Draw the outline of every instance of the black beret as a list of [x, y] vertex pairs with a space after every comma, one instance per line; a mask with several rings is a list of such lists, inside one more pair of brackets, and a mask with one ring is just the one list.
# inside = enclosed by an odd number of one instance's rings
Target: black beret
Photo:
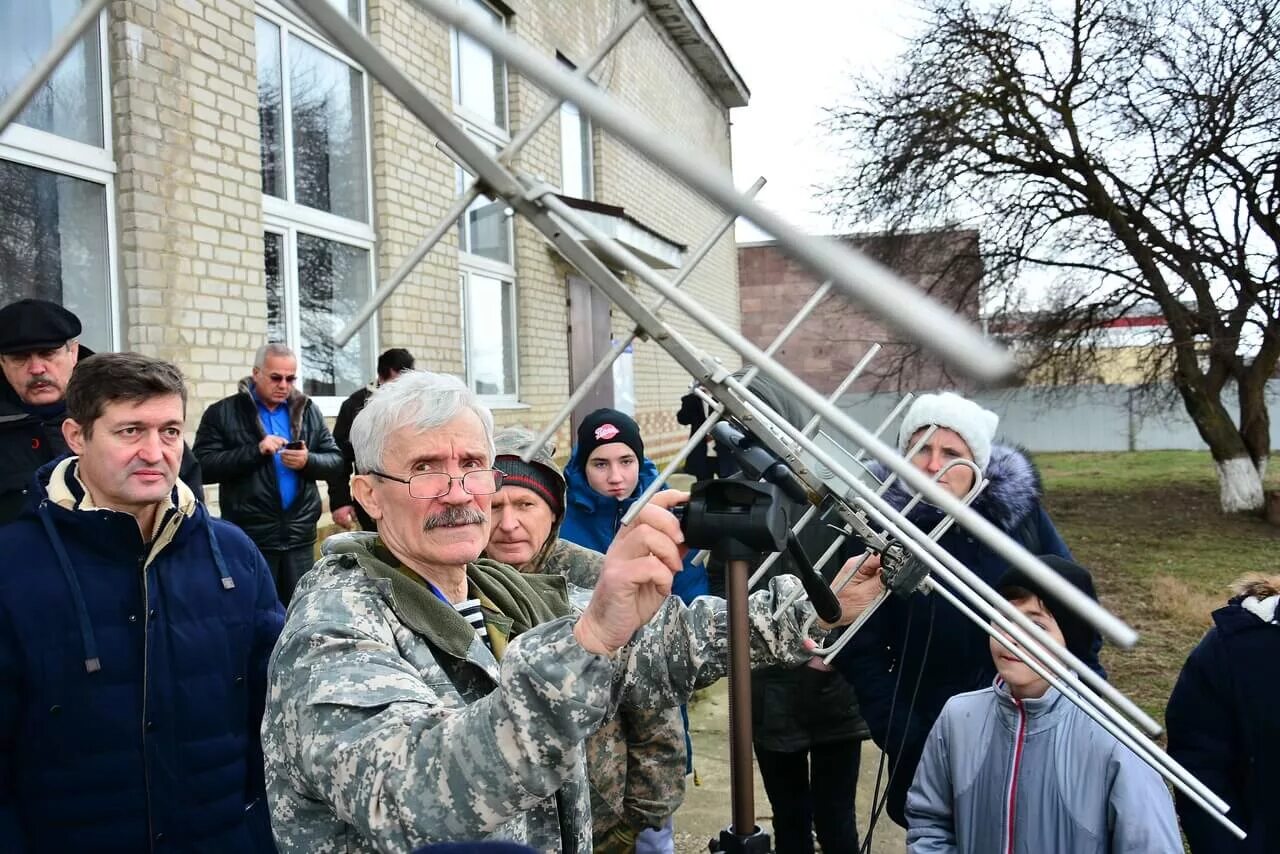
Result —
[[28, 352], [56, 348], [79, 336], [82, 328], [79, 318], [72, 312], [55, 303], [37, 299], [22, 299], [0, 308], [0, 353]]

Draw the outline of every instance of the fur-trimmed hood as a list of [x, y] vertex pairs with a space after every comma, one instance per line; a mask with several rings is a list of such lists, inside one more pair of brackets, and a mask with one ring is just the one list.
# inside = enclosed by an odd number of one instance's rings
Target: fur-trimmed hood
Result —
[[[996, 442], [993, 447], [985, 475], [989, 482], [988, 487], [975, 499], [972, 508], [1007, 534], [1012, 534], [1038, 505], [1043, 493], [1041, 478], [1038, 470], [1024, 449]], [[942, 518], [941, 510], [922, 500], [909, 514], [910, 519], [923, 530], [927, 531]], [[886, 500], [897, 509], [904, 507], [911, 497], [902, 481], [897, 479], [885, 494]], [[881, 481], [887, 476], [886, 468], [876, 463], [870, 469]]]
[[1263, 622], [1274, 624], [1280, 623], [1280, 615], [1277, 610], [1280, 605], [1280, 575], [1267, 576], [1256, 575], [1243, 578], [1232, 587], [1235, 594], [1230, 605], [1237, 605]]

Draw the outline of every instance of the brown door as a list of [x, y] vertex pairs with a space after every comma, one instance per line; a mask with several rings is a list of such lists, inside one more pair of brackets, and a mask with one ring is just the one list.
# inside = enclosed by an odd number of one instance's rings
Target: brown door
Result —
[[[611, 301], [585, 279], [570, 275], [567, 280], [569, 300], [570, 346], [570, 391], [577, 389], [590, 372], [608, 353], [611, 347]], [[614, 406], [614, 388], [612, 371], [608, 371], [575, 409], [571, 417], [571, 429], [576, 431], [577, 426], [585, 416], [596, 409]]]

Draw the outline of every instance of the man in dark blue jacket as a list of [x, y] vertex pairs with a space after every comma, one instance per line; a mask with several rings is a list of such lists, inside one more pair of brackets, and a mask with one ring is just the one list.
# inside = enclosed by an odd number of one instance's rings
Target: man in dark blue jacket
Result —
[[241, 852], [274, 851], [265, 801], [259, 730], [264, 706], [267, 661], [283, 622], [283, 613], [263, 558], [241, 531], [211, 516], [179, 477], [186, 395], [181, 373], [171, 364], [134, 354], [102, 354], [80, 362], [67, 387], [63, 435], [73, 455], [47, 464], [35, 474], [31, 498], [18, 520], [0, 530], [0, 540], [13, 557], [0, 578], [0, 849], [8, 852], [81, 851], [106, 852]]

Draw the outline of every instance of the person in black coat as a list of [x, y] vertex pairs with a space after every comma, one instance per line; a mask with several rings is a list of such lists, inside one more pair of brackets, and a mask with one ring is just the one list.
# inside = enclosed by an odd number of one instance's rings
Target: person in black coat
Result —
[[[67, 385], [78, 363], [94, 354], [77, 340], [83, 328], [77, 315], [55, 303], [37, 299], [22, 299], [0, 308], [0, 362], [6, 382], [0, 384], [0, 525], [15, 520], [33, 489], [35, 472], [47, 463], [69, 453], [61, 428], [67, 416], [64, 396]], [[184, 443], [180, 476], [199, 501], [203, 499], [200, 466]]]
[[[708, 480], [722, 474], [721, 465], [714, 440], [709, 435], [688, 454], [683, 469], [698, 480]], [[676, 419], [678, 423], [689, 427], [691, 436], [708, 419], [708, 409], [706, 403], [691, 390], [682, 397]]]
[[1213, 614], [1213, 626], [1187, 659], [1165, 710], [1169, 754], [1231, 806], [1226, 816], [1249, 834], [1240, 841], [1180, 792], [1175, 792], [1178, 815], [1193, 854], [1260, 854], [1280, 851], [1280, 703], [1280, 623], [1277, 608], [1280, 603], [1280, 575], [1246, 577], [1234, 586], [1235, 597]]
[[[873, 739], [888, 755], [887, 811], [893, 820], [905, 828], [905, 800], [928, 734], [949, 698], [957, 694], [988, 687], [996, 674], [985, 631], [937, 596], [915, 593], [906, 599], [891, 595], [863, 626], [833, 664], [853, 684]], [[971, 505], [976, 512], [1033, 553], [1071, 560], [1071, 554], [1041, 504], [1042, 487], [1037, 469], [1021, 450], [994, 441], [999, 417], [956, 393], [922, 394], [909, 408], [899, 428], [898, 449], [906, 454], [931, 425], [938, 428], [911, 461], [927, 475], [940, 475], [940, 484], [962, 497], [973, 485], [974, 471], [961, 464], [942, 472], [953, 459], [971, 461], [990, 483]], [[956, 523], [937, 542], [990, 586], [995, 584], [1008, 567], [1007, 561]], [[908, 516], [926, 535], [943, 516], [935, 506], [921, 501]], [[887, 502], [900, 510], [912, 497], [899, 479], [884, 493]], [[864, 545], [851, 539], [844, 556], [860, 556]], [[1100, 637], [1091, 645], [1095, 655], [1085, 662], [1101, 674], [1096, 657]], [[887, 471], [875, 464], [871, 470], [883, 481]]]
[[287, 605], [298, 580], [314, 564], [314, 546], [322, 504], [316, 481], [337, 477], [343, 469], [342, 454], [315, 404], [297, 389], [297, 358], [285, 345], [272, 343], [259, 348], [251, 376], [241, 381], [238, 392], [213, 404], [202, 414], [194, 449], [208, 483], [220, 483], [219, 503], [222, 517], [240, 526], [261, 551], [276, 581], [280, 599]]
[[345, 528], [351, 528], [357, 525], [364, 531], [376, 531], [376, 526], [373, 520], [359, 503], [353, 500], [350, 487], [350, 478], [354, 472], [355, 460], [354, 451], [350, 441], [351, 428], [355, 418], [363, 409], [374, 389], [397, 378], [402, 372], [415, 369], [414, 357], [407, 350], [400, 348], [391, 348], [382, 353], [377, 361], [377, 381], [354, 392], [344, 400], [340, 408], [332, 433], [343, 455], [345, 467], [341, 476], [329, 479], [328, 486], [329, 505], [334, 523]]

